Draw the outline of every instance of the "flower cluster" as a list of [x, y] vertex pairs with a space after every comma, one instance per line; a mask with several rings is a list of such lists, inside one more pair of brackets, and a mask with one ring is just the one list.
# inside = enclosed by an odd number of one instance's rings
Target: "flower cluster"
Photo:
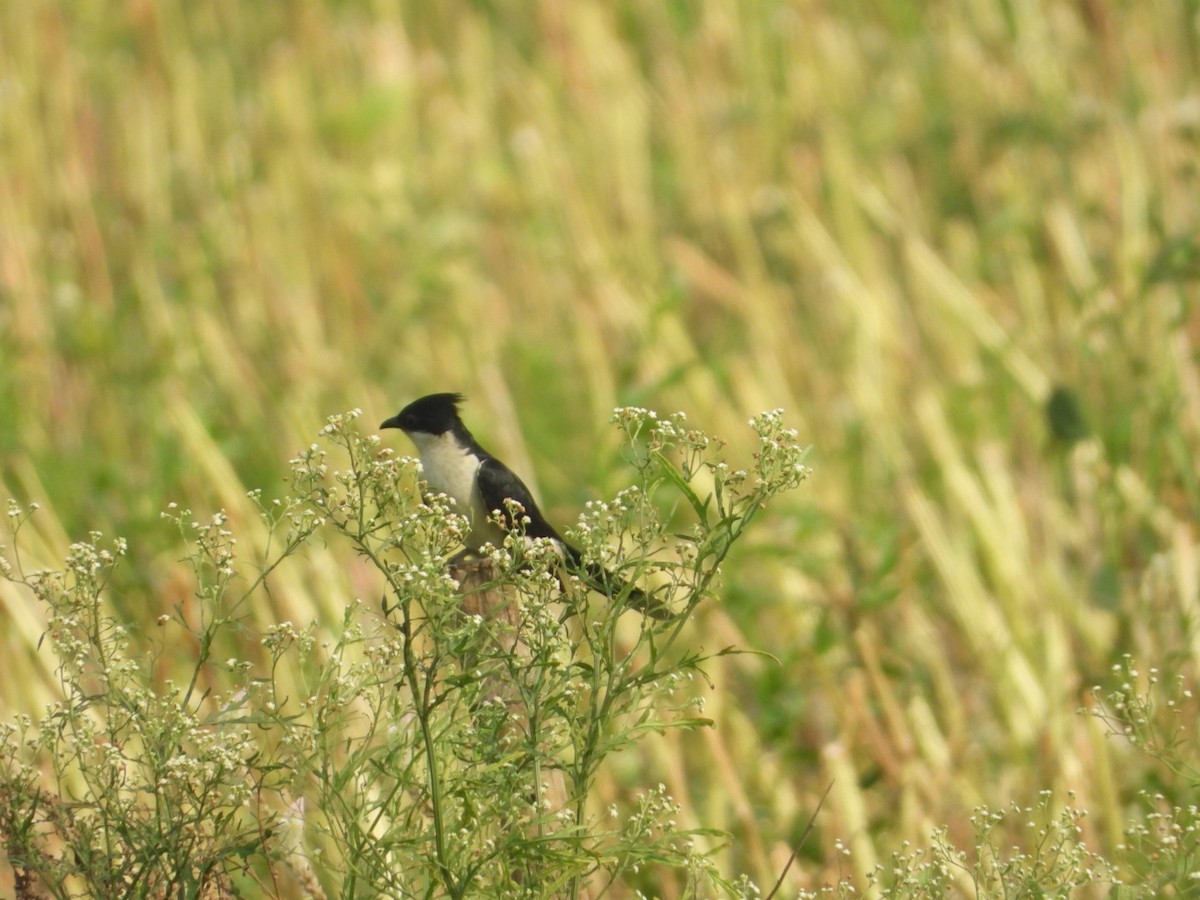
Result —
[[759, 437], [759, 448], [755, 454], [755, 471], [758, 486], [770, 485], [775, 493], [796, 487], [811, 474], [811, 470], [803, 463], [809, 449], [798, 444], [798, 433], [796, 429], [783, 427], [783, 409], [776, 409], [758, 414], [747, 422]]

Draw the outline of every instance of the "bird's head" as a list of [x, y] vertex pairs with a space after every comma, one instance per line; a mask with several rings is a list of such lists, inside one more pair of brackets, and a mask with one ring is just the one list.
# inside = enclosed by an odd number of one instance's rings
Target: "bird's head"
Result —
[[439, 435], [451, 430], [459, 421], [458, 406], [464, 399], [462, 395], [457, 393], [436, 393], [419, 398], [406, 406], [396, 415], [386, 420], [380, 425], [380, 429], [397, 428], [411, 435], [415, 433]]

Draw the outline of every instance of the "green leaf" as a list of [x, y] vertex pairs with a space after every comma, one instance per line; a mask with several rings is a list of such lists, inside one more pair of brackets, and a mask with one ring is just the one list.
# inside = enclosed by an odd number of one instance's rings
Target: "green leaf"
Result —
[[659, 452], [655, 452], [655, 456], [661, 464], [663, 473], [667, 478], [680, 492], [687, 500], [704, 526], [708, 528], [708, 507], [712, 500], [711, 496], [706, 500], [702, 502], [688, 482], [672, 463]]

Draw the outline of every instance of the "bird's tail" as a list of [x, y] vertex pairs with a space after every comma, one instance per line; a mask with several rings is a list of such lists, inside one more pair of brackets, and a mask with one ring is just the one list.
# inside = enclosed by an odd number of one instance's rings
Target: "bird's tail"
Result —
[[611, 598], [625, 595], [629, 606], [652, 618], [663, 620], [669, 618], [671, 613], [668, 607], [659, 599], [637, 587], [621, 579], [598, 564], [584, 562], [581, 551], [563, 541], [564, 552], [568, 566], [591, 588]]

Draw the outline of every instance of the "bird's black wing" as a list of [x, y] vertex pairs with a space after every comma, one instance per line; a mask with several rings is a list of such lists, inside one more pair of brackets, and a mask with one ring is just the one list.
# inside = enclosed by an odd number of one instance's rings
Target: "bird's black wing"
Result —
[[505, 507], [505, 500], [517, 501], [523, 507], [529, 520], [524, 529], [525, 535], [535, 538], [551, 538], [560, 544], [568, 567], [577, 572], [588, 586], [611, 598], [626, 592], [629, 606], [657, 619], [668, 619], [671, 612], [658, 600], [635, 586], [629, 585], [599, 565], [584, 563], [580, 551], [566, 542], [543, 517], [526, 485], [499, 460], [489, 457], [481, 463], [476, 476], [480, 496], [488, 513], [497, 510], [501, 512], [505, 529], [512, 529], [512, 523]]
[[505, 505], [506, 500], [515, 501], [522, 506], [529, 521], [524, 530], [527, 536], [537, 538], [551, 538], [562, 543], [562, 539], [544, 518], [527, 486], [506, 466], [495, 458], [487, 458], [480, 466], [476, 475], [479, 492], [485, 508], [489, 514], [496, 510], [500, 510], [506, 530], [514, 527]]

